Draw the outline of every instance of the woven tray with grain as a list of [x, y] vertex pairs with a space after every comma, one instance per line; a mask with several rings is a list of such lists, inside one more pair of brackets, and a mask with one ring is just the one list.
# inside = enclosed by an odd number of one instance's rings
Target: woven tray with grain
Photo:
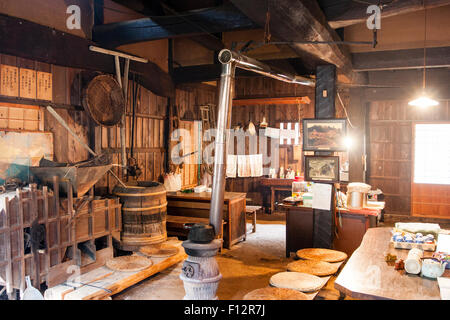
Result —
[[141, 256], [134, 255], [130, 256], [122, 256], [111, 259], [106, 262], [106, 267], [115, 271], [132, 272], [140, 271], [149, 268], [153, 264], [151, 260]]
[[333, 264], [328, 262], [317, 260], [299, 260], [290, 263], [286, 266], [288, 271], [296, 272], [305, 273], [318, 276], [326, 276], [335, 274], [339, 270], [339, 265]]
[[329, 249], [317, 248], [308, 248], [306, 249], [302, 249], [297, 251], [297, 256], [302, 259], [311, 260], [318, 260], [328, 262], [339, 262], [343, 261], [347, 258], [347, 254], [343, 252]]
[[179, 249], [173, 246], [166, 245], [162, 245], [160, 246], [145, 246], [140, 248], [139, 252], [147, 256], [158, 258], [163, 258], [173, 256], [177, 254], [179, 250]]
[[273, 275], [270, 279], [270, 285], [278, 288], [282, 288], [291, 289], [303, 292], [314, 292], [322, 288], [325, 283], [324, 280], [316, 276], [304, 273], [294, 272], [283, 272]]
[[243, 298], [243, 300], [308, 300], [308, 296], [302, 292], [296, 290], [283, 288], [267, 287], [266, 288], [262, 288], [254, 290], [246, 294]]

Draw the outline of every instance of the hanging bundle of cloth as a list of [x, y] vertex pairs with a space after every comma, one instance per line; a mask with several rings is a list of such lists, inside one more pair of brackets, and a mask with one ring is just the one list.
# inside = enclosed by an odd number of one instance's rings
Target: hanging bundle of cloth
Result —
[[227, 155], [227, 161], [226, 176], [230, 178], [241, 177], [259, 177], [263, 175], [263, 159], [262, 154], [255, 154], [251, 155]]

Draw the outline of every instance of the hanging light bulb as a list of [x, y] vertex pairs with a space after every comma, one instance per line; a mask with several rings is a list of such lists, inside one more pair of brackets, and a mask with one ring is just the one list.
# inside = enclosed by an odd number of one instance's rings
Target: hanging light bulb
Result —
[[408, 103], [409, 105], [418, 107], [427, 108], [433, 106], [435, 106], [439, 104], [439, 102], [435, 100], [430, 98], [425, 94], [424, 94], [419, 97], [413, 100]]
[[427, 108], [433, 106], [435, 106], [439, 104], [439, 102], [427, 96], [426, 91], [426, 41], [427, 13], [425, 4], [425, 0], [424, 2], [424, 10], [425, 8], [424, 15], [424, 60], [423, 81], [423, 90], [422, 95], [408, 103], [409, 105], [423, 108]]

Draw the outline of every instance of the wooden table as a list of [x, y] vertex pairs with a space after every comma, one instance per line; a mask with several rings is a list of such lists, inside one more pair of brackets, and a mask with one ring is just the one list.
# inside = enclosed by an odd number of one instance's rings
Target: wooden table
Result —
[[275, 192], [278, 191], [288, 191], [292, 190], [292, 185], [293, 179], [289, 179], [269, 178], [262, 178], [261, 181], [261, 185], [265, 186], [270, 188], [271, 192], [270, 201], [270, 211], [272, 214], [275, 210]]
[[[423, 278], [418, 275], [405, 274], [404, 270], [400, 271], [395, 270], [393, 266], [388, 264], [384, 259], [387, 253], [395, 254], [398, 259], [406, 259], [409, 250], [399, 249], [394, 249], [390, 243], [391, 228], [370, 228], [366, 233], [360, 246], [352, 255], [340, 273], [335, 282], [335, 288], [344, 294], [356, 299], [383, 299], [406, 300], [440, 300], [440, 292], [437, 281], [431, 279]], [[425, 257], [431, 256], [432, 252], [424, 251]], [[445, 277], [450, 277], [450, 271], [446, 270], [444, 274]]]
[[[194, 223], [200, 221], [197, 219], [203, 219], [207, 224], [209, 221], [209, 214], [211, 198], [211, 193], [204, 192], [200, 193], [167, 192], [167, 199], [168, 203], [167, 208], [168, 222], [176, 216], [178, 220], [183, 219], [184, 223]], [[246, 238], [246, 193], [225, 192], [224, 197], [224, 205], [223, 220], [224, 218], [223, 233], [224, 247], [228, 249], [234, 244]], [[171, 231], [168, 223], [167, 229], [169, 235]]]

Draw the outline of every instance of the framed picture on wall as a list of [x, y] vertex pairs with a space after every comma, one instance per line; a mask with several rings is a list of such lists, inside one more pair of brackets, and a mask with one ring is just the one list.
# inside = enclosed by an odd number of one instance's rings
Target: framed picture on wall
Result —
[[340, 179], [339, 174], [339, 156], [310, 156], [306, 155], [304, 159], [305, 167], [305, 181], [322, 182], [331, 182], [329, 183], [339, 182]]
[[346, 151], [345, 141], [346, 133], [346, 119], [303, 119], [303, 151]]

